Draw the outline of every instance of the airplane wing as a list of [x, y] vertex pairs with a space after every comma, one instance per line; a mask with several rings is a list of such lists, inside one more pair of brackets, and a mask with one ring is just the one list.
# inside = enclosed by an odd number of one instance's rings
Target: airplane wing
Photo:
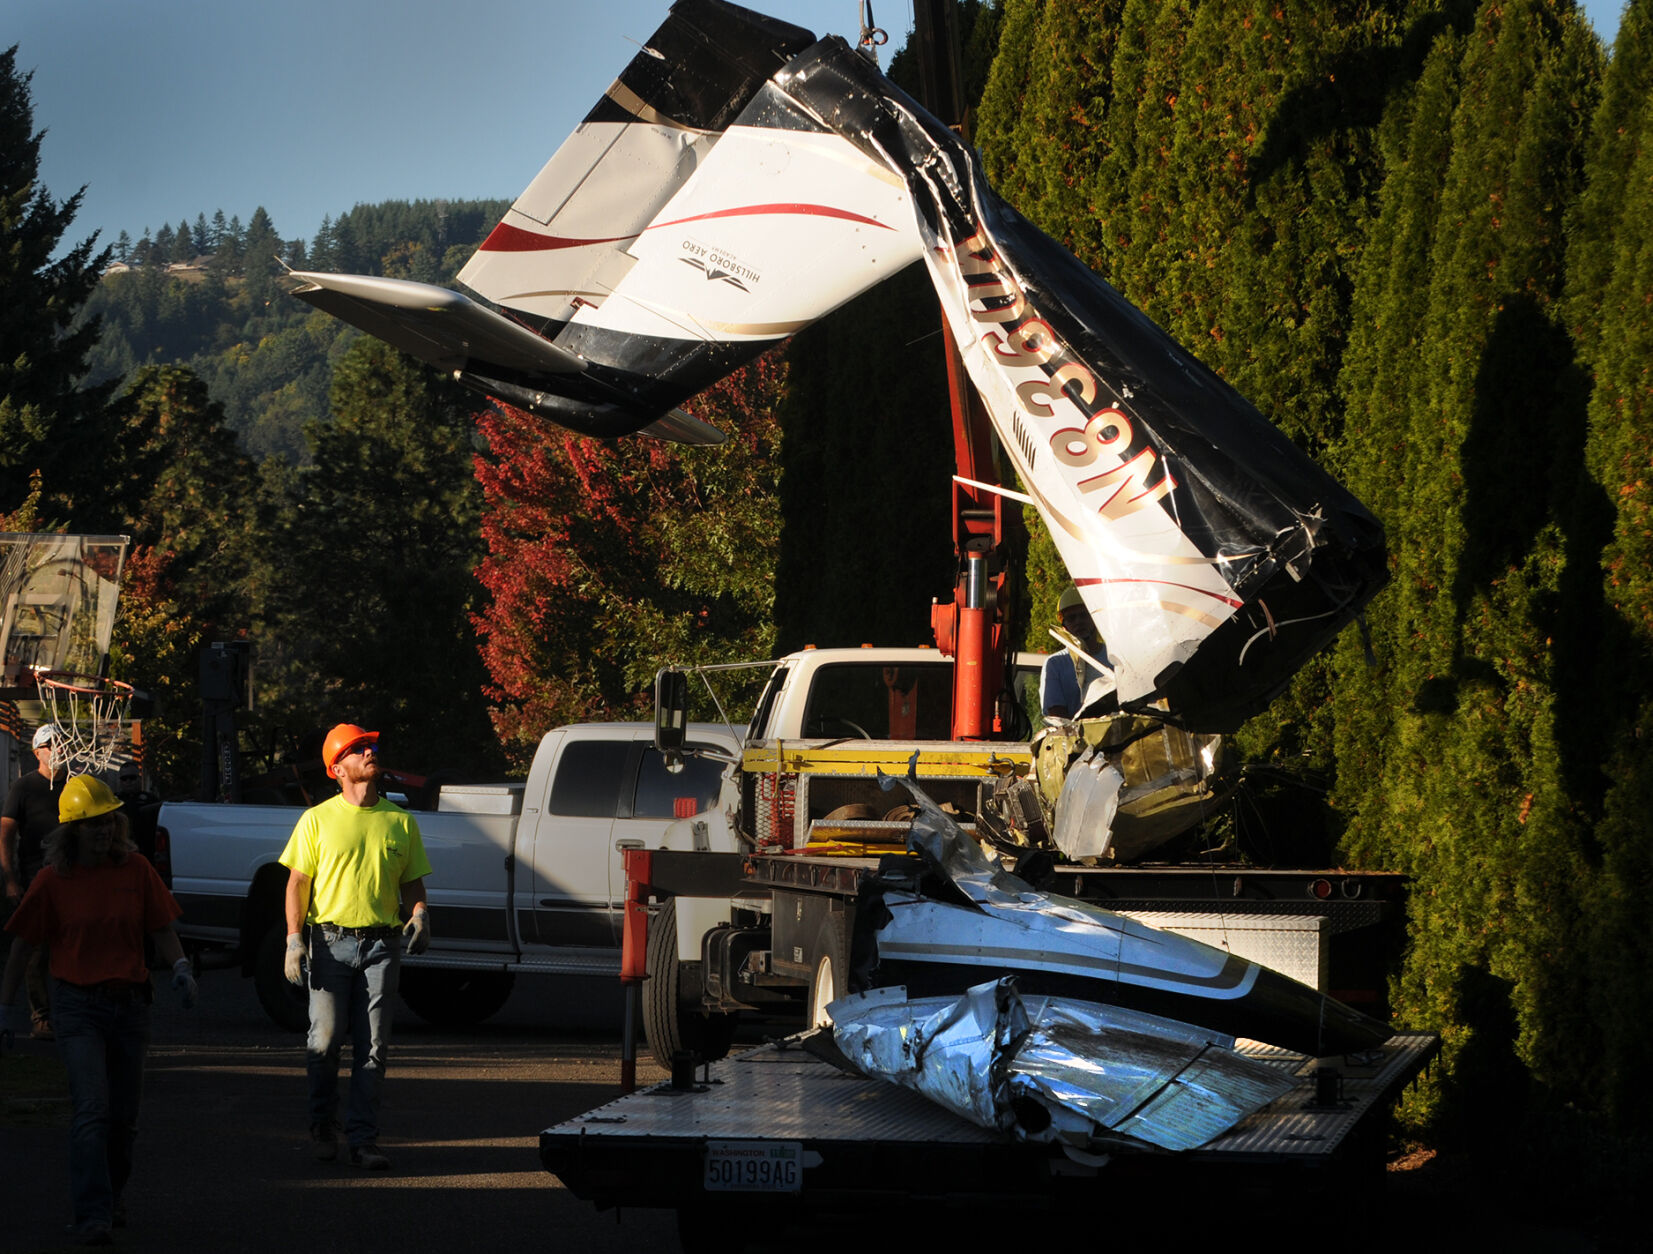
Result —
[[[582, 380], [590, 400], [577, 412], [569, 414], [560, 396], [545, 404], [546, 390], [556, 383], [584, 373], [588, 364], [579, 356], [460, 293], [433, 285], [383, 277], [295, 271], [283, 277], [291, 294], [454, 376], [460, 383], [531, 410], [546, 411], [571, 429], [598, 436], [612, 432], [591, 422], [604, 406], [620, 409], [625, 398], [603, 394], [600, 384]], [[690, 445], [717, 445], [726, 441], [725, 433], [675, 407], [644, 426], [628, 425], [627, 431]]]
[[474, 368], [544, 375], [582, 373], [586, 363], [537, 334], [457, 292], [433, 285], [382, 277], [298, 271], [283, 277], [291, 294], [444, 371], [456, 372]]

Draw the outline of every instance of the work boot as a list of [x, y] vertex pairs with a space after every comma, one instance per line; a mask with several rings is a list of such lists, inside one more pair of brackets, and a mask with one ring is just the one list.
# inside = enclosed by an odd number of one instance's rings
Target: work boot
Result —
[[353, 1145], [349, 1147], [348, 1161], [351, 1166], [368, 1170], [386, 1170], [389, 1166], [389, 1159], [380, 1152], [375, 1143], [366, 1143], [361, 1145]]
[[311, 1126], [311, 1136], [313, 1157], [319, 1162], [334, 1162], [338, 1155], [338, 1147], [335, 1130], [331, 1124], [319, 1124]]

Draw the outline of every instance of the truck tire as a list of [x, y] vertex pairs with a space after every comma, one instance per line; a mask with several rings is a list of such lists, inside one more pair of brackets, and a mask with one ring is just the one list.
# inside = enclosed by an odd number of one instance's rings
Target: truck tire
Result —
[[849, 993], [847, 950], [842, 915], [829, 914], [822, 923], [817, 935], [815, 946], [816, 960], [810, 983], [806, 1012], [806, 1028], [830, 1027], [832, 1020], [825, 1008], [833, 1001]]
[[259, 943], [254, 962], [253, 979], [259, 1002], [267, 1015], [282, 1030], [295, 1033], [305, 1031], [308, 1026], [308, 987], [291, 985], [284, 976], [286, 933], [285, 923], [278, 921], [266, 929]]
[[643, 1030], [653, 1057], [663, 1067], [671, 1069], [675, 1052], [687, 1051], [704, 1061], [715, 1061], [727, 1056], [738, 1020], [738, 1014], [710, 1014], [686, 1003], [681, 986], [682, 965], [678, 960], [675, 900], [669, 898], [650, 919], [646, 943], [646, 977], [642, 1001]]
[[420, 967], [408, 967], [403, 965], [399, 978], [399, 990], [404, 1001], [413, 1012], [428, 1023], [444, 1027], [467, 1027], [483, 1022], [502, 1008], [512, 992], [514, 978], [511, 972], [462, 970]]

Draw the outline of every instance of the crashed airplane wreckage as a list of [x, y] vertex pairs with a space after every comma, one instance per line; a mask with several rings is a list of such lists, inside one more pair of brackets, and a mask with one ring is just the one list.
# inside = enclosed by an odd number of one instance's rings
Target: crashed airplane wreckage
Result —
[[293, 292], [493, 396], [589, 436], [643, 435], [715, 443], [722, 435], [680, 409], [694, 394], [873, 285], [922, 259], [1006, 456], [1044, 520], [1113, 657], [1120, 709], [1149, 710], [1195, 732], [1225, 732], [1265, 706], [1300, 666], [1355, 616], [1386, 579], [1382, 529], [1373, 517], [1239, 395], [1095, 275], [993, 194], [972, 151], [848, 45], [716, 0], [682, 0], [462, 270], [458, 279], [497, 308], [443, 288], [367, 276], [301, 272], [288, 276]]
[[[1238, 394], [1064, 249], [1024, 220], [986, 185], [973, 152], [848, 45], [716, 0], [682, 0], [458, 275], [480, 301], [444, 288], [377, 277], [298, 272], [287, 279], [293, 293], [449, 373], [461, 383], [589, 437], [640, 435], [707, 445], [724, 437], [682, 409], [696, 393], [916, 260], [927, 266], [952, 335], [1009, 463], [1042, 517], [1110, 652], [1118, 709], [1200, 733], [1226, 732], [1260, 709], [1359, 612], [1387, 578], [1382, 529], [1373, 517]], [[943, 895], [887, 886], [877, 938], [881, 978], [897, 975], [913, 995], [952, 994], [1014, 974], [1022, 997], [1062, 998], [1126, 1012], [1132, 1039], [1172, 1041], [1214, 1047], [1236, 1034], [1321, 1055], [1366, 1049], [1388, 1038], [1387, 1028], [1258, 964], [1031, 887], [991, 864], [944, 814], [924, 802], [911, 840], [948, 884]], [[1252, 1075], [1217, 1067], [1233, 1110], [1245, 1111], [1268, 1090]], [[1096, 1062], [1095, 1040], [1074, 1054], [1083, 1066]]]
[[[1375, 1050], [1391, 1037], [1389, 1027], [1255, 962], [1079, 901], [1039, 891], [984, 857], [978, 845], [909, 778], [902, 782], [920, 809], [907, 843], [926, 868], [922, 884], [883, 877], [861, 893], [852, 962], [877, 970], [885, 985], [835, 1001], [829, 1006], [835, 1047], [855, 1070], [910, 1088], [982, 1127], [1084, 1153], [1112, 1147], [1188, 1150], [1204, 1146], [1295, 1087], [1293, 1076], [1234, 1050], [1237, 1035], [1316, 1057]], [[918, 987], [944, 994], [909, 998]]]
[[988, 859], [977, 843], [912, 781], [884, 780], [887, 787], [900, 782], [919, 807], [906, 844], [925, 866], [917, 882], [890, 877], [859, 899], [852, 965], [859, 971], [876, 968], [881, 984], [901, 984], [920, 997], [958, 992], [991, 978], [1016, 974], [1022, 990], [1112, 1004], [1319, 1057], [1368, 1050], [1388, 1039], [1391, 1029], [1346, 1005], [1258, 963], [1087, 903], [1040, 890]]
[[858, 1072], [908, 1087], [977, 1125], [1037, 1143], [1059, 1143], [1065, 1150], [1092, 1151], [1109, 1146], [1186, 1150], [1202, 1147], [1295, 1087], [1291, 1074], [1233, 1051], [1233, 1038], [1120, 1008], [1063, 998], [1019, 996], [1014, 976], [972, 987], [962, 997], [909, 1001], [905, 988], [877, 989], [832, 1003], [835, 1045]]

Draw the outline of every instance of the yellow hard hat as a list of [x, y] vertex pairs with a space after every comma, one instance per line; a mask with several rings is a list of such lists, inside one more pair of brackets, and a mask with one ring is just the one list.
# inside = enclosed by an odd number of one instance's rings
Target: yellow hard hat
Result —
[[65, 783], [59, 800], [58, 813], [59, 821], [65, 823], [97, 817], [121, 808], [123, 804], [103, 781], [94, 776], [82, 774], [72, 777]]
[[1058, 605], [1058, 616], [1073, 608], [1085, 606], [1083, 598], [1075, 586], [1071, 585], [1061, 594]]

